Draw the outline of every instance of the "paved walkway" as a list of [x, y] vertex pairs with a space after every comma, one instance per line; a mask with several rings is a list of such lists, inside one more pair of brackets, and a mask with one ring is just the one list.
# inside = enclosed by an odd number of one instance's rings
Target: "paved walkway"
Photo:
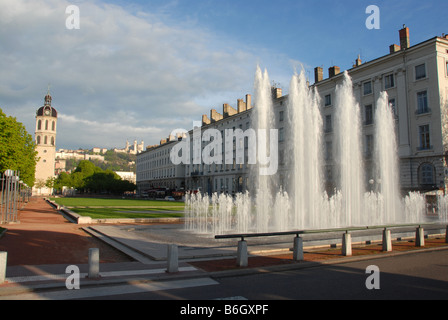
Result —
[[[292, 260], [292, 253], [287, 251], [267, 256], [249, 256], [249, 268], [237, 268], [235, 257], [224, 257], [213, 259], [180, 260], [178, 274], [166, 274], [166, 261], [154, 260], [137, 261], [84, 230], [88, 226], [71, 223], [49, 204], [41, 198], [32, 198], [25, 208], [19, 212], [20, 223], [16, 224], [3, 225], [7, 230], [0, 239], [0, 251], [8, 251], [6, 282], [0, 285], [0, 300], [6, 295], [58, 287], [65, 288], [65, 282], [68, 276], [65, 269], [69, 265], [75, 265], [80, 268], [82, 285], [92, 285], [141, 280], [181, 279], [239, 274], [269, 267], [281, 269], [290, 267], [297, 268], [324, 263], [334, 263], [370, 257], [374, 255], [387, 255], [421, 249], [415, 247], [414, 243], [409, 241], [393, 242], [393, 253], [382, 252], [380, 244], [364, 246], [353, 246], [353, 257], [342, 257], [340, 248], [322, 248], [318, 250], [306, 250], [304, 256], [306, 261], [296, 262]], [[88, 248], [100, 248], [100, 279], [86, 279], [88, 269]], [[426, 239], [424, 249], [448, 249], [444, 237]], [[144, 252], [140, 239], [129, 233], [131, 242], [139, 242], [140, 250]], [[123, 230], [119, 230], [121, 241], [125, 238]], [[112, 229], [108, 226], [100, 227], [104, 230]], [[182, 250], [196, 249], [187, 247]]]
[[7, 231], [0, 240], [0, 251], [8, 251], [7, 266], [28, 265], [59, 264], [75, 264], [88, 263], [88, 252], [89, 248], [99, 248], [101, 253], [101, 262], [128, 262], [132, 260], [125, 255], [107, 245], [83, 231], [79, 225], [71, 223], [65, 218], [42, 198], [35, 198], [33, 197], [23, 210], [19, 211], [19, 219], [20, 223], [1, 226], [7, 229]]

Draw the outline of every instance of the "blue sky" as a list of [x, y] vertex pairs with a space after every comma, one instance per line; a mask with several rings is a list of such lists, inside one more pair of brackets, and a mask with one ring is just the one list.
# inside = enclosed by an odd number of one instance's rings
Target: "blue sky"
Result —
[[[303, 68], [313, 83], [313, 67], [322, 66], [326, 77], [329, 66], [338, 65], [343, 70], [349, 69], [359, 54], [364, 62], [388, 54], [390, 44], [399, 43], [398, 31], [405, 23], [410, 29], [411, 45], [448, 32], [447, 13], [448, 5], [447, 1], [362, 1], [221, 0], [133, 1], [109, 0], [100, 1], [60, 0], [0, 0], [0, 107], [6, 114], [14, 116], [26, 125], [28, 131], [34, 135], [34, 113], [41, 106], [49, 83], [54, 105], [59, 113], [57, 148], [123, 147], [126, 140], [144, 140], [146, 145], [155, 144], [176, 128], [190, 129], [193, 121], [197, 121], [212, 108], [221, 111], [223, 102], [235, 106], [238, 99], [253, 91], [253, 80], [257, 64], [267, 69], [271, 80], [279, 84], [287, 94], [290, 79], [294, 72]], [[65, 29], [67, 5], [77, 5], [80, 10], [80, 30]], [[369, 15], [365, 12], [368, 5], [376, 5], [380, 10], [380, 29], [367, 30], [365, 23]]]

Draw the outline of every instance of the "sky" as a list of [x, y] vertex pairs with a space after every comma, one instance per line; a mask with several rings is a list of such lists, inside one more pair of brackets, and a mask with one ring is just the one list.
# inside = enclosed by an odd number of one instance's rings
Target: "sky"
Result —
[[[324, 76], [328, 78], [328, 68], [336, 64], [342, 71], [351, 68], [358, 54], [364, 62], [389, 54], [389, 44], [399, 44], [398, 30], [405, 24], [410, 30], [410, 41], [413, 45], [448, 32], [447, 12], [448, 4], [446, 0], [423, 1], [407, 0], [383, 1], [375, 0], [317, 1], [287, 0], [159, 0], [145, 1], [97, 0], [93, 1], [63, 0], [0, 0], [0, 107], [6, 115], [16, 117], [34, 137], [36, 111], [43, 103], [49, 86], [52, 97], [52, 105], [58, 112], [56, 149], [101, 148], [124, 148], [126, 141], [143, 140], [146, 146], [157, 144], [175, 129], [191, 129], [194, 121], [198, 121], [214, 107], [220, 113], [225, 102], [236, 108], [237, 100], [253, 93], [254, 76], [257, 65], [268, 71], [269, 78], [287, 94], [292, 75], [303, 70], [311, 82], [314, 83], [314, 67], [321, 66], [324, 70]], [[66, 27], [66, 22], [72, 23], [73, 11], [65, 11], [70, 4], [79, 7], [79, 29]], [[372, 17], [373, 11], [365, 11], [370, 4], [378, 8], [377, 28], [367, 28], [366, 23]]]

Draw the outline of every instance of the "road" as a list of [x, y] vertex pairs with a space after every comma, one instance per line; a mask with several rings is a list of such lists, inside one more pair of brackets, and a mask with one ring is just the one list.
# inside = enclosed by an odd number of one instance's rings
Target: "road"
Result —
[[[448, 299], [448, 250], [425, 252], [334, 265], [324, 265], [317, 267], [285, 271], [214, 279], [218, 284], [199, 287], [184, 288], [172, 290], [114, 296], [117, 299], [218, 299], [236, 297], [241, 297], [249, 300], [306, 299], [328, 299], [332, 300], [347, 299]], [[374, 265], [378, 267], [379, 273], [365, 272], [369, 265]], [[379, 289], [367, 289], [366, 282], [372, 283], [377, 282]]]
[[[322, 265], [315, 267], [284, 271], [269, 272], [240, 276], [213, 278], [206, 277], [193, 279], [160, 282], [151, 282], [139, 285], [120, 285], [72, 290], [68, 290], [25, 297], [32, 299], [103, 299], [112, 300], [116, 299], [125, 300], [190, 300], [175, 304], [179, 309], [194, 300], [231, 299], [236, 300], [294, 300], [309, 299], [328, 300], [361, 299], [371, 300], [382, 299], [425, 299], [448, 300], [448, 250], [438, 250], [392, 256], [385, 258], [350, 262], [333, 265]], [[377, 272], [366, 272], [367, 267], [375, 265]], [[369, 290], [365, 283], [377, 286]], [[269, 301], [263, 302], [269, 305]]]

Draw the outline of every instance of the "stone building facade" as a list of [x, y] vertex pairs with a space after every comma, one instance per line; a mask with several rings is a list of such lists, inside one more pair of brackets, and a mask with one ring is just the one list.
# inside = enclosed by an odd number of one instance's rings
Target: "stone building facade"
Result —
[[[347, 71], [352, 79], [355, 97], [359, 105], [362, 117], [363, 145], [367, 170], [371, 170], [371, 163], [373, 141], [375, 105], [382, 90], [387, 92], [390, 106], [394, 111], [396, 122], [398, 152], [400, 160], [400, 180], [403, 191], [417, 190], [421, 191], [445, 189], [447, 181], [446, 163], [447, 147], [447, 133], [448, 59], [448, 36], [436, 37], [410, 47], [409, 28], [405, 27], [399, 31], [400, 45], [391, 45], [389, 54], [363, 64], [358, 57], [353, 68]], [[329, 78], [323, 80], [321, 68], [315, 68], [315, 84], [322, 98], [322, 116], [325, 128], [325, 145], [331, 146], [333, 135], [331, 125], [334, 118], [334, 99], [336, 85], [342, 81], [342, 76], [336, 66], [335, 70], [329, 69]], [[330, 158], [326, 165], [330, 171], [332, 164]], [[371, 174], [367, 172], [367, 177]]]
[[[387, 91], [390, 106], [395, 112], [398, 151], [400, 162], [400, 181], [403, 192], [414, 190], [425, 191], [445, 189], [448, 182], [447, 160], [448, 142], [448, 36], [435, 37], [410, 47], [409, 29], [404, 26], [399, 32], [400, 45], [392, 44], [389, 49], [389, 54], [364, 63], [358, 57], [348, 73], [352, 79], [354, 94], [362, 116], [363, 153], [366, 166], [366, 186], [371, 176], [375, 111], [377, 101], [382, 91]], [[239, 99], [235, 108], [224, 103], [221, 114], [214, 108], [189, 133], [191, 151], [189, 164], [173, 165], [168, 157], [172, 147], [183, 140], [177, 138], [148, 149], [137, 156], [137, 186], [140, 191], [150, 186], [162, 185], [173, 188], [182, 188], [210, 193], [221, 192], [232, 194], [250, 189], [248, 182], [249, 169], [247, 158], [248, 139], [237, 143], [244, 143], [244, 161], [237, 160], [234, 144], [233, 164], [209, 164], [195, 162], [195, 143], [203, 151], [208, 142], [195, 141], [195, 128], [200, 138], [204, 131], [210, 128], [218, 130], [223, 138], [227, 129], [240, 129], [244, 131], [252, 127], [252, 109], [251, 96], [246, 94], [246, 101]], [[309, 88], [316, 88], [321, 98], [321, 110], [323, 125], [323, 141], [324, 169], [327, 191], [331, 191], [335, 185], [333, 174], [334, 163], [332, 153], [335, 91], [337, 85], [342, 83], [343, 75], [338, 65], [328, 68], [328, 78], [324, 79], [323, 67], [315, 67], [315, 81]], [[272, 88], [274, 106], [275, 126], [278, 130], [278, 179], [281, 185], [288, 173], [288, 169], [285, 163], [285, 145], [288, 135], [287, 106], [288, 95], [283, 96], [280, 88]]]
[[56, 144], [57, 116], [57, 111], [51, 104], [52, 98], [49, 92], [48, 92], [44, 99], [44, 105], [37, 110], [36, 115], [36, 125], [35, 136], [36, 150], [38, 153], [39, 160], [36, 165], [35, 178], [35, 185], [33, 188], [33, 194], [51, 195], [52, 189], [45, 186], [45, 184], [49, 178], [55, 178], [55, 166]]

